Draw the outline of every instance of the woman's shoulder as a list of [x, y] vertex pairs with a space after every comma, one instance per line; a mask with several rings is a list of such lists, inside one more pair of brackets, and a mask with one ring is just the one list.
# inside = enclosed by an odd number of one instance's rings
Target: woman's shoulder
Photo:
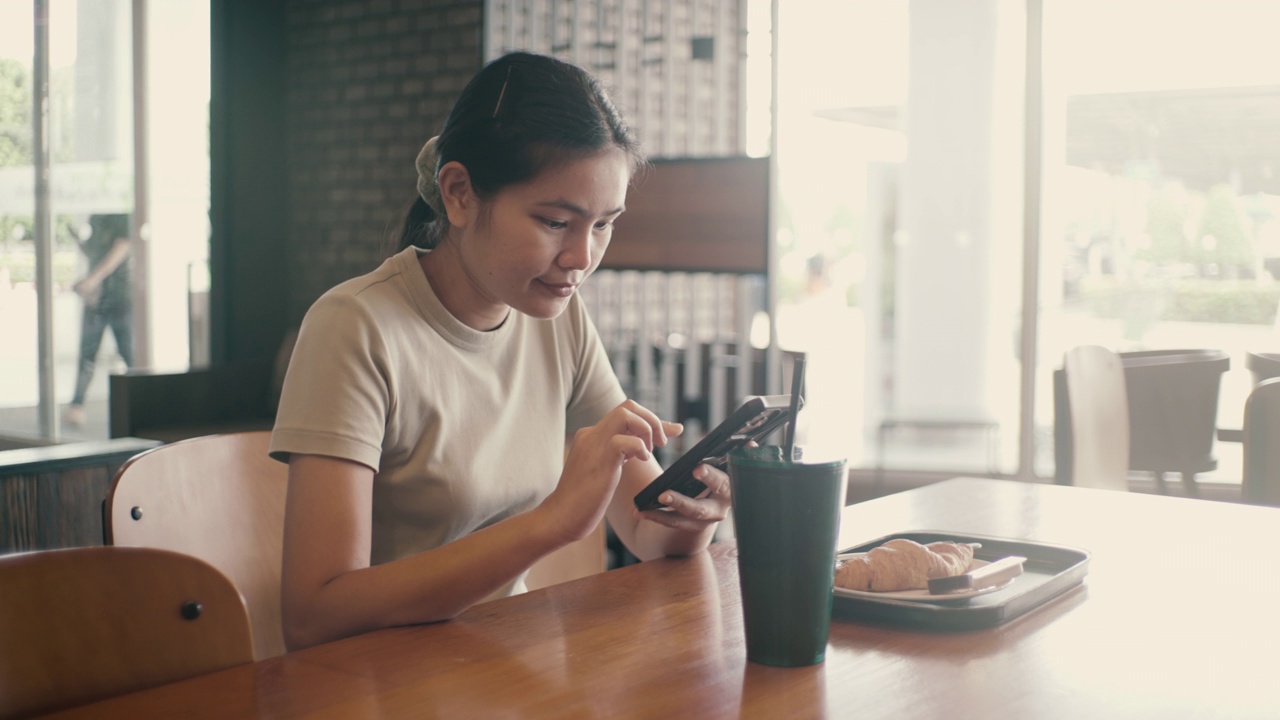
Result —
[[358, 307], [384, 309], [387, 304], [403, 304], [405, 300], [403, 290], [396, 281], [404, 271], [400, 256], [396, 255], [386, 260], [377, 268], [367, 273], [350, 278], [332, 287], [321, 295], [312, 306], [312, 311], [349, 311]]

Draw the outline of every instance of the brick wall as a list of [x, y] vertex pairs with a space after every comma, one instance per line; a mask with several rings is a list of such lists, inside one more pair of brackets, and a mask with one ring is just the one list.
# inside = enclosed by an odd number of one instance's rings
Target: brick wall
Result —
[[405, 205], [415, 197], [414, 159], [424, 141], [439, 130], [456, 95], [482, 65], [483, 1], [476, 0], [288, 0], [285, 18], [288, 89], [286, 100], [289, 202], [290, 317], [295, 325], [313, 301], [330, 286], [374, 268], [385, 256], [388, 231]]

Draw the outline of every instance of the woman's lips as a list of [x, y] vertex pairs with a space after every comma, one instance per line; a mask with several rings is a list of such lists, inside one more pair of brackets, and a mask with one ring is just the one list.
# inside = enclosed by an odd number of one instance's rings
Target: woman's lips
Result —
[[552, 294], [558, 297], [570, 297], [576, 289], [577, 284], [569, 283], [551, 283], [544, 281], [538, 281]]

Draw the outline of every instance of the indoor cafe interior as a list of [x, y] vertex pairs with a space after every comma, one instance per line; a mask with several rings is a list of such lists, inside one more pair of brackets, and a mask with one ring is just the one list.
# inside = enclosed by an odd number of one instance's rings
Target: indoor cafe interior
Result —
[[[908, 667], [948, 683], [968, 682], [961, 665], [1022, 678], [1028, 689], [1002, 705], [972, 695], [950, 717], [1265, 717], [1279, 711], [1251, 670], [1216, 687], [1200, 659], [1161, 662], [1170, 649], [1152, 639], [1128, 660], [1152, 663], [1151, 678], [1113, 685], [1069, 638], [1136, 610], [1107, 596], [1145, 576], [1133, 548], [1171, 539], [1178, 523], [1205, 523], [1226, 538], [1273, 541], [1280, 521], [1280, 254], [1280, 65], [1272, 58], [1278, 8], [1262, 0], [190, 0], [8, 0], [0, 5], [0, 595], [0, 719], [66, 711], [88, 717], [249, 716], [644, 717], [695, 710], [716, 717], [843, 716], [879, 671], [906, 692]], [[472, 667], [407, 680], [382, 654], [408, 643], [398, 627], [290, 653], [280, 627], [280, 574], [289, 468], [266, 453], [302, 318], [324, 292], [383, 263], [395, 220], [414, 196], [414, 158], [485, 63], [517, 50], [553, 56], [594, 74], [633, 129], [645, 154], [600, 266], [578, 292], [625, 395], [686, 430], [654, 455], [665, 468], [757, 396], [804, 395], [785, 432], [807, 453], [845, 459], [840, 548], [907, 530], [972, 535], [1025, 558], [1041, 592], [921, 614], [917, 603], [834, 603], [825, 670], [769, 675], [743, 655], [733, 514], [718, 525], [709, 555], [685, 565], [637, 559], [607, 523], [528, 569], [528, 594], [477, 605], [424, 634], [406, 668], [439, 668], [464, 655]], [[634, 639], [645, 624], [682, 632], [677, 658], [587, 663], [568, 650]], [[719, 599], [709, 610], [646, 589], [663, 577]], [[875, 717], [947, 717], [944, 698], [927, 695], [919, 707], [885, 705]], [[1280, 627], [1250, 600], [1235, 623], [1279, 641]], [[593, 619], [592, 602], [628, 603], [635, 597], [650, 616]], [[1142, 541], [1105, 522], [1133, 514], [1154, 518]], [[637, 685], [594, 696], [579, 683], [631, 677]], [[522, 647], [495, 609], [506, 603], [533, 644]], [[1195, 653], [1242, 651], [1232, 640], [1211, 639]], [[43, 626], [73, 616], [88, 621], [69, 634]], [[120, 608], [88, 605], [132, 585]], [[155, 559], [117, 552], [126, 547], [168, 551]], [[680, 616], [713, 635], [696, 643]], [[39, 644], [47, 665], [17, 659]], [[639, 693], [681, 687], [664, 701]]]

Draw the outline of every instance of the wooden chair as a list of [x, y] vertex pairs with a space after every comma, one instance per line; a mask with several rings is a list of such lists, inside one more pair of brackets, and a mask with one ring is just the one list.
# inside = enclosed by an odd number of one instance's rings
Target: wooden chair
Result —
[[[106, 535], [109, 545], [164, 548], [201, 558], [226, 574], [244, 595], [252, 626], [255, 659], [268, 658], [285, 653], [280, 611], [280, 591], [284, 514], [288, 467], [267, 457], [271, 432], [257, 431], [195, 438], [162, 446], [133, 457], [118, 471], [106, 500]], [[537, 589], [606, 570], [605, 532], [603, 523], [593, 534], [540, 560], [531, 569], [525, 583], [531, 589]]]
[[30, 552], [0, 556], [0, 718], [14, 718], [63, 709], [253, 661], [250, 631], [245, 605], [232, 582], [212, 566], [198, 559], [169, 551], [141, 548], [93, 547]]
[[1269, 505], [1280, 506], [1280, 443], [1276, 440], [1280, 432], [1280, 377], [1263, 380], [1249, 394], [1245, 407], [1243, 426], [1243, 448], [1244, 460], [1242, 496], [1245, 502]]
[[1100, 346], [1079, 346], [1067, 352], [1064, 359], [1064, 372], [1071, 439], [1069, 483], [1074, 485], [1105, 489], [1128, 490], [1130, 428], [1124, 369], [1119, 354]]
[[107, 542], [112, 545], [163, 548], [197, 557], [216, 567], [232, 581], [245, 598], [253, 631], [254, 657], [260, 660], [285, 653], [280, 614], [280, 587], [287, 466], [267, 457], [271, 432], [257, 431], [194, 438], [162, 446], [133, 457], [118, 472], [107, 495], [105, 517]]

